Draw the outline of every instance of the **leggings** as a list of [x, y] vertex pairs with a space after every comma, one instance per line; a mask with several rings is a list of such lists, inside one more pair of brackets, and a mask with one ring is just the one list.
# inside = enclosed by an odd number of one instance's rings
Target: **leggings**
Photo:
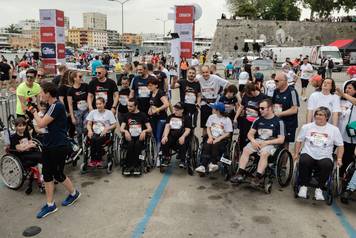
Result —
[[104, 143], [109, 139], [109, 134], [107, 134], [103, 136], [97, 135], [99, 134], [94, 134], [92, 138], [90, 139], [91, 147], [91, 156], [92, 160], [100, 161], [101, 160], [104, 153], [103, 148]]
[[316, 160], [307, 154], [303, 153], [305, 154], [301, 154], [299, 164], [299, 172], [301, 184], [303, 186], [308, 186], [309, 183], [311, 179], [311, 176], [313, 168], [317, 168], [317, 174], [319, 175], [317, 179], [319, 185], [317, 186], [320, 188], [324, 188], [327, 181], [333, 168], [333, 163], [331, 159], [327, 158], [319, 160]]
[[82, 143], [82, 137], [85, 130], [85, 126], [84, 123], [86, 116], [87, 118], [88, 112], [89, 111], [84, 111], [76, 110], [75, 109], [74, 114], [76, 121], [75, 129], [77, 133], [77, 137], [80, 147]]
[[223, 154], [227, 149], [228, 142], [227, 140], [223, 140], [215, 144], [208, 144], [207, 141], [206, 139], [203, 145], [203, 150], [200, 164], [206, 167], [209, 163], [217, 164], [217, 163], [219, 160], [219, 156]]
[[178, 141], [181, 135], [177, 134], [173, 135], [172, 134], [171, 132], [168, 137], [168, 139], [167, 143], [163, 145], [163, 143], [161, 146], [163, 155], [166, 157], [169, 157], [170, 155], [170, 150], [171, 148], [177, 151], [178, 151], [178, 158], [180, 161], [184, 161], [185, 159], [187, 148], [187, 136], [185, 143], [182, 145], [179, 144], [179, 141]]
[[139, 158], [139, 156], [144, 148], [144, 141], [140, 141], [139, 138], [140, 137], [132, 137], [132, 140], [130, 141], [125, 141], [126, 144], [127, 142], [127, 153], [125, 162], [125, 166], [129, 168], [132, 167], [138, 168], [141, 164], [141, 160]]
[[68, 153], [69, 149], [67, 145], [62, 145], [64, 146], [60, 146], [51, 148], [45, 148], [43, 152], [43, 170], [42, 168], [44, 180], [45, 182], [49, 182], [53, 181], [53, 178], [57, 181], [61, 183], [65, 181], [66, 177], [64, 173], [65, 159]]

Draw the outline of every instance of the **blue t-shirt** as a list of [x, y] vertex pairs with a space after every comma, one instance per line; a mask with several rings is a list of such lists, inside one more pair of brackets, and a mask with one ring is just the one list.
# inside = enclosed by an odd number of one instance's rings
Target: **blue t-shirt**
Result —
[[135, 76], [132, 81], [131, 85], [131, 89], [134, 90], [134, 95], [138, 102], [138, 107], [140, 111], [146, 113], [147, 115], [150, 105], [150, 101], [151, 93], [148, 88], [147, 86], [148, 80], [152, 78], [154, 79], [154, 76], [149, 75], [147, 78], [143, 78], [140, 76]]
[[272, 117], [274, 118], [268, 119], [261, 117], [260, 116], [257, 120], [253, 122], [252, 127], [254, 129], [258, 132], [255, 136], [255, 138], [263, 140], [269, 140], [278, 138], [279, 135], [285, 136], [285, 127], [283, 121], [281, 120], [276, 116]]
[[[272, 101], [274, 105], [274, 112], [278, 111], [280, 112], [285, 111], [289, 109], [293, 106], [297, 106], [298, 107], [300, 106], [298, 93], [297, 92], [293, 87], [289, 86], [287, 90], [283, 92], [280, 92], [276, 89], [273, 94]], [[298, 114], [294, 114], [289, 116], [281, 117], [287, 128], [297, 128], [298, 126]]]
[[96, 76], [96, 69], [98, 66], [102, 66], [103, 65], [101, 61], [99, 60], [93, 60], [91, 65], [92, 75], [92, 76]]
[[233, 70], [234, 68], [233, 64], [228, 64], [226, 67], [227, 70]]
[[67, 118], [65, 109], [64, 105], [61, 102], [57, 101], [51, 105], [50, 106], [46, 113], [46, 114], [54, 119], [51, 123], [47, 125], [48, 133], [44, 133], [44, 140], [43, 140], [45, 148], [50, 148], [67, 145]]

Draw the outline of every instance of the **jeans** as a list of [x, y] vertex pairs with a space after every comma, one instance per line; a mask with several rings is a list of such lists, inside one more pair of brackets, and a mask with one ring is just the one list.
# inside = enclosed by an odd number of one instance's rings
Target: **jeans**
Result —
[[356, 190], [356, 169], [347, 187], [347, 190], [354, 191]]
[[141, 165], [141, 161], [139, 158], [139, 156], [144, 148], [144, 142], [146, 141], [141, 141], [140, 142], [139, 137], [132, 137], [132, 140], [130, 141], [125, 141], [126, 144], [127, 142], [127, 153], [124, 166], [128, 168], [134, 167], [136, 168], [140, 166]]
[[161, 119], [151, 118], [151, 124], [153, 132], [153, 135], [155, 139], [157, 147], [157, 151], [159, 151], [159, 148], [161, 140], [165, 125], [166, 121], [165, 119]]

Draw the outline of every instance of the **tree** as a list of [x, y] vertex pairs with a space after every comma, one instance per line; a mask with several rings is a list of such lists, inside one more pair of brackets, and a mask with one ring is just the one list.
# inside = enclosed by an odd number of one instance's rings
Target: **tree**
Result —
[[333, 11], [339, 11], [342, 9], [348, 12], [351, 10], [355, 9], [356, 3], [355, 5], [355, 0], [301, 0], [302, 3], [304, 7], [309, 8], [311, 11], [310, 19], [313, 20], [316, 13], [319, 18], [325, 18], [330, 16]]
[[8, 33], [22, 33], [22, 30], [18, 28], [13, 24], [9, 25], [9, 27], [5, 28], [5, 31]]

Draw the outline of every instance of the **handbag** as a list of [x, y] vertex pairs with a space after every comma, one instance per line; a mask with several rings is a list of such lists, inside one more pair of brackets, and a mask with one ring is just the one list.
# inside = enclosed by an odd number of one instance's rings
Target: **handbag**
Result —
[[348, 122], [346, 126], [346, 131], [348, 136], [352, 138], [355, 137], [356, 137], [356, 121], [354, 121], [350, 122], [351, 117], [353, 112], [353, 107], [352, 105], [351, 110]]

